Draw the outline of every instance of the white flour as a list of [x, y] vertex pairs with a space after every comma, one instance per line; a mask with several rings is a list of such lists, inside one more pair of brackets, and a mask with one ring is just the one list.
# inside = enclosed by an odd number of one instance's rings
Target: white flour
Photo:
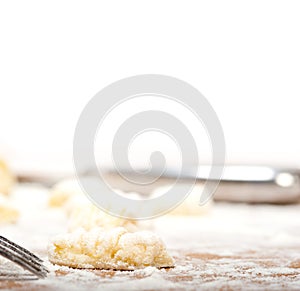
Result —
[[[155, 230], [163, 239], [176, 261], [176, 268], [159, 270], [151, 267], [140, 270], [126, 272], [77, 270], [64, 267], [54, 266], [47, 261], [46, 248], [49, 238], [56, 234], [65, 232], [67, 227], [66, 220], [62, 211], [47, 208], [47, 190], [38, 188], [22, 187], [15, 192], [13, 200], [22, 211], [21, 220], [15, 225], [1, 226], [1, 234], [19, 243], [43, 257], [50, 271], [48, 279], [29, 282], [14, 283], [14, 289], [23, 290], [33, 289], [60, 290], [165, 290], [192, 290], [201, 288], [201, 290], [225, 289], [262, 290], [268, 289], [277, 290], [300, 290], [300, 205], [282, 206], [267, 206], [259, 205], [255, 206], [234, 204], [216, 204], [211, 212], [205, 216], [196, 218], [164, 217], [159, 218], [153, 221]], [[1, 272], [8, 269], [8, 263], [1, 262]]]

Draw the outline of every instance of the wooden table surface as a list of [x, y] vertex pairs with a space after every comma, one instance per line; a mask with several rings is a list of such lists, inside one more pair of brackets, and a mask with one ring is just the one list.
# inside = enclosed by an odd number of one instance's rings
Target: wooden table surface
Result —
[[[200, 217], [180, 217], [164, 216], [153, 221], [153, 230], [161, 236], [176, 261], [175, 268], [158, 270], [150, 267], [143, 270], [138, 270], [130, 272], [91, 270], [77, 270], [52, 265], [47, 261], [46, 250], [47, 241], [54, 234], [63, 231], [62, 215], [57, 211], [47, 209], [41, 200], [35, 210], [31, 208], [31, 213], [23, 216], [20, 222], [14, 226], [1, 227], [2, 234], [26, 246], [44, 258], [51, 271], [47, 279], [43, 280], [14, 282], [10, 281], [0, 281], [0, 289], [25, 290], [171, 290], [300, 290], [300, 205], [280, 206], [215, 203], [208, 214]], [[2, 272], [7, 271], [7, 264], [1, 264]], [[35, 216], [35, 222], [31, 221]]]

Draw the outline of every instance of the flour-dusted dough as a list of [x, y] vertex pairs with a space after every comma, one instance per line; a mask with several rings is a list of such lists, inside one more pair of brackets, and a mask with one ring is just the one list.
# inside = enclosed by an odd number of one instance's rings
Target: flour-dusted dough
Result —
[[154, 233], [146, 231], [131, 233], [124, 228], [120, 227], [109, 230], [104, 230], [101, 228], [95, 228], [90, 231], [79, 229], [75, 232], [62, 235], [55, 237], [50, 244], [48, 250], [48, 256], [51, 263], [75, 268], [129, 270], [139, 269], [151, 266], [160, 268], [165, 267], [170, 267], [174, 266], [174, 262], [171, 256], [168, 254], [165, 246], [161, 239]]
[[[77, 179], [71, 179], [69, 180], [65, 180], [59, 183], [53, 187], [50, 194], [49, 205], [53, 207], [62, 207], [70, 215], [73, 211], [75, 209], [84, 205], [90, 205], [92, 204], [86, 196], [79, 185]], [[168, 213], [168, 215], [185, 216], [198, 216], [205, 215], [210, 212], [213, 204], [213, 200], [208, 201], [205, 205], [199, 205], [200, 197], [204, 187], [200, 185], [196, 185], [191, 192], [183, 202], [177, 207]], [[152, 194], [152, 198], [162, 195], [168, 191], [170, 187], [168, 186], [164, 186], [159, 188]], [[119, 190], [114, 190], [122, 195], [128, 195], [129, 198], [138, 199], [141, 197], [136, 193], [132, 193], [128, 192], [126, 194]], [[91, 217], [90, 221], [95, 221], [95, 219]], [[120, 226], [124, 226], [121, 223]], [[102, 226], [101, 224], [97, 226]], [[92, 216], [95, 214], [91, 214]]]
[[14, 177], [12, 173], [9, 169], [7, 165], [4, 161], [0, 159], [0, 193], [5, 194], [9, 194], [15, 181]]
[[[77, 180], [75, 179], [69, 179], [61, 182], [54, 186], [50, 193], [49, 204], [52, 207], [59, 207], [68, 215], [68, 231], [73, 231], [79, 228], [84, 228], [85, 230], [89, 230], [95, 227], [101, 227], [107, 229], [118, 227], [124, 227], [129, 231], [133, 232], [140, 228], [144, 229], [150, 227], [149, 223], [142, 223], [137, 221], [124, 219], [110, 215], [100, 209], [93, 204], [82, 190]], [[136, 193], [127, 193], [128, 197], [134, 199], [138, 199], [139, 195]], [[114, 190], [121, 195], [124, 195], [120, 190]]]
[[[199, 205], [201, 195], [203, 190], [203, 186], [197, 185], [195, 185], [191, 192], [186, 198], [183, 202], [174, 209], [167, 213], [167, 215], [184, 216], [200, 216], [205, 215], [209, 213], [211, 209], [213, 204], [213, 200], [208, 201], [203, 205]], [[166, 186], [158, 188], [154, 193], [153, 196], [157, 196], [162, 195], [168, 191], [169, 187]]]
[[[77, 179], [68, 179], [60, 182], [53, 186], [53, 187], [50, 191], [50, 195], [48, 203], [50, 207], [61, 207], [68, 213], [78, 206], [85, 205], [91, 205], [92, 203], [82, 189]], [[132, 192], [127, 192], [125, 193], [119, 190], [114, 189], [114, 193], [115, 192], [122, 196], [125, 196], [131, 199], [141, 199], [141, 197], [138, 193]]]
[[0, 224], [11, 223], [15, 223], [18, 219], [20, 214], [18, 210], [12, 206], [7, 197], [2, 194], [0, 194]]
[[133, 232], [138, 230], [138, 227], [142, 225], [137, 221], [124, 219], [113, 216], [106, 213], [98, 208], [94, 204], [89, 203], [88, 205], [80, 205], [74, 206], [70, 213], [68, 224], [68, 230], [71, 232], [79, 228], [83, 228], [88, 231], [96, 227], [101, 227], [107, 229], [118, 227], [125, 227], [128, 231]]
[[54, 207], [64, 207], [73, 199], [78, 199], [78, 197], [83, 197], [83, 199], [86, 198], [85, 195], [76, 179], [67, 179], [60, 182], [53, 186], [53, 187], [50, 191], [50, 195], [48, 203], [49, 203], [49, 206]]

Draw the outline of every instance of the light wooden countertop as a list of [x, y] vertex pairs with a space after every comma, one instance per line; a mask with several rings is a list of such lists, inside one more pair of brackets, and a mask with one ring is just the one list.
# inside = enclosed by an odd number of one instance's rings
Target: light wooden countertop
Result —
[[128, 272], [95, 270], [93, 271], [68, 269], [64, 267], [53, 266], [47, 261], [46, 250], [47, 241], [53, 234], [62, 231], [62, 217], [58, 211], [46, 210], [41, 200], [34, 211], [33, 207], [30, 214], [25, 215], [16, 226], [1, 226], [1, 233], [31, 249], [44, 258], [51, 271], [47, 279], [34, 281], [20, 282], [12, 282], [0, 281], [0, 289], [29, 290], [165, 290], [300, 290], [300, 205], [279, 206], [215, 203], [208, 214], [198, 217], [177, 217], [167, 216], [156, 219], [153, 223], [153, 230], [161, 236], [176, 261], [175, 268], [160, 270], [153, 268]]

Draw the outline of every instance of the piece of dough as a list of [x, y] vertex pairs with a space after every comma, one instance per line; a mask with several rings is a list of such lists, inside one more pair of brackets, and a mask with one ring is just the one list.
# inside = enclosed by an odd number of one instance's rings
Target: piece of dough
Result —
[[53, 186], [53, 187], [50, 191], [50, 195], [48, 203], [50, 207], [63, 207], [70, 202], [71, 199], [77, 199], [79, 195], [80, 196], [85, 196], [85, 195], [76, 179], [68, 179], [60, 182]]
[[2, 194], [0, 194], [0, 224], [10, 223], [14, 223], [18, 220], [19, 216], [19, 211], [12, 206], [8, 200], [7, 197]]
[[[107, 229], [114, 228], [119, 226], [124, 227], [129, 231], [133, 232], [140, 228], [144, 229], [150, 227], [149, 223], [142, 223], [137, 221], [124, 219], [107, 214], [92, 203], [81, 189], [76, 179], [72, 179], [68, 180], [65, 180], [54, 186], [50, 193], [49, 204], [52, 207], [60, 207], [64, 210], [68, 217], [68, 231], [73, 231], [79, 228], [84, 228], [85, 230], [89, 230], [95, 227], [101, 227]], [[136, 193], [126, 193], [127, 196], [136, 199], [140, 196]], [[118, 190], [114, 190], [121, 195], [124, 195]]]
[[8, 195], [10, 192], [14, 184], [15, 180], [15, 179], [12, 173], [9, 169], [7, 165], [4, 161], [0, 159], [0, 193], [2, 193]]
[[[82, 190], [78, 183], [77, 179], [71, 179], [69, 180], [65, 180], [59, 183], [53, 187], [50, 194], [49, 205], [53, 207], [63, 207], [69, 215], [73, 209], [84, 204], [86, 205], [90, 202]], [[205, 215], [210, 212], [213, 204], [213, 200], [208, 201], [205, 205], [199, 205], [200, 197], [204, 187], [200, 185], [196, 185], [186, 199], [178, 206], [174, 209], [168, 213], [168, 215], [187, 216], [198, 216]], [[157, 189], [151, 196], [152, 198], [158, 196], [162, 195], [169, 190], [170, 186], [164, 186]], [[119, 190], [114, 190], [122, 195], [128, 195], [128, 197], [132, 197], [133, 199], [137, 199], [138, 193], [123, 193]]]
[[95, 228], [88, 232], [82, 229], [79, 229], [73, 233], [66, 234], [55, 237], [50, 244], [48, 250], [48, 256], [51, 263], [76, 268], [127, 270], [131, 270], [144, 268], [150, 266], [161, 268], [174, 266], [174, 262], [171, 256], [168, 254], [165, 246], [161, 239], [154, 233], [146, 231], [130, 233], [124, 228], [120, 227], [106, 231], [101, 228]]
[[[88, 198], [80, 186], [77, 179], [67, 179], [69, 180], [64, 180], [60, 182], [53, 186], [53, 187], [50, 191], [50, 196], [48, 201], [49, 207], [61, 207], [68, 213], [70, 213], [72, 209], [83, 204], [88, 205], [93, 204]], [[125, 196], [131, 199], [141, 199], [140, 194], [133, 192], [127, 192], [125, 193], [119, 190], [114, 189], [114, 193], [115, 192], [122, 196]]]
[[101, 210], [91, 203], [87, 205], [74, 206], [73, 210], [71, 210], [68, 223], [68, 231], [72, 232], [73, 231], [79, 228], [83, 228], [88, 231], [96, 227], [101, 227], [105, 229], [115, 228], [120, 226], [125, 227], [128, 231], [133, 232], [138, 230], [139, 222], [132, 220], [128, 220], [112, 216], [108, 214]]
[[[167, 213], [167, 215], [184, 216], [200, 216], [205, 215], [210, 212], [211, 209], [213, 204], [213, 200], [212, 199], [203, 205], [199, 205], [200, 197], [202, 193], [203, 189], [203, 187], [199, 185], [195, 185], [191, 192], [186, 198], [183, 202], [174, 209]], [[154, 193], [153, 196], [157, 196], [162, 195], [168, 191], [169, 187], [166, 186], [158, 188]]]

